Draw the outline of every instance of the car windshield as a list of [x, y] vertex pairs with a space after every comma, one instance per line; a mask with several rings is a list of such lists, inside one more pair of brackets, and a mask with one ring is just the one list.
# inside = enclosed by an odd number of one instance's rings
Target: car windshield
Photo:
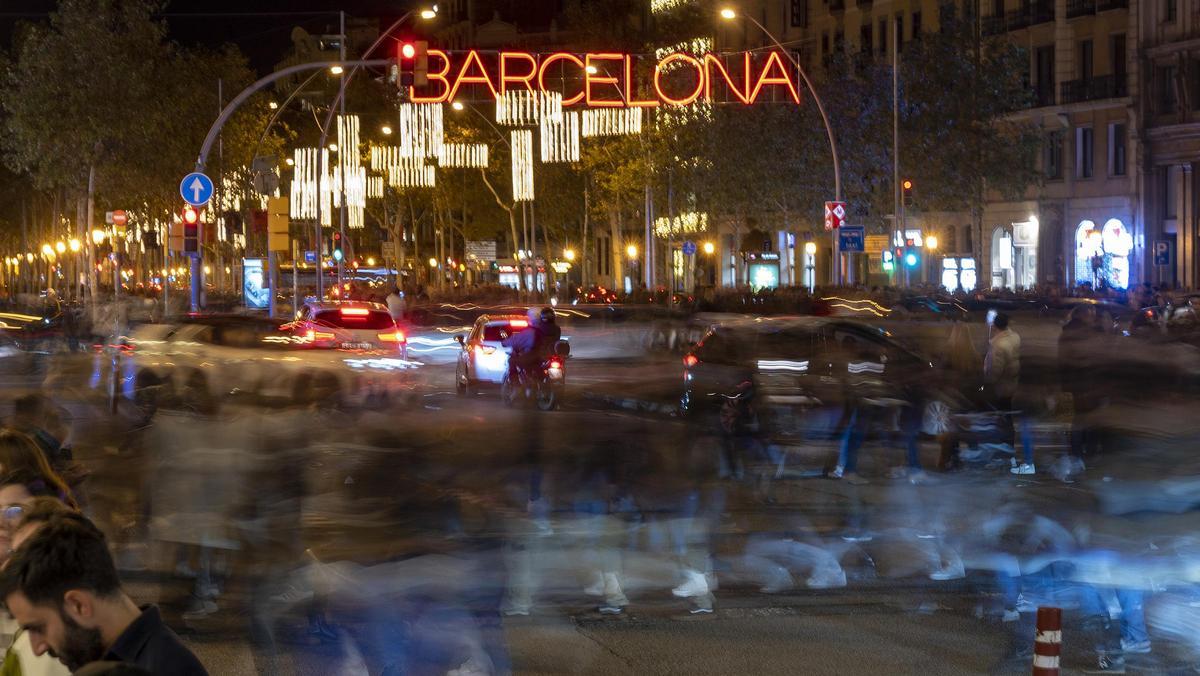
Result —
[[323, 310], [316, 313], [315, 320], [320, 325], [338, 328], [372, 330], [388, 329], [394, 327], [394, 321], [386, 311], [361, 308], [342, 308], [337, 310]]

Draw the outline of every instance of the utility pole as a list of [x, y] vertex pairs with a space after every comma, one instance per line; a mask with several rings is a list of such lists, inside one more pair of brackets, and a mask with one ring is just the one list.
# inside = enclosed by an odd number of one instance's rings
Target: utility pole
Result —
[[[340, 195], [339, 218], [338, 226], [344, 249], [346, 245], [346, 214], [345, 171], [339, 171], [339, 191]], [[339, 12], [340, 21], [339, 36], [339, 51], [340, 61], [344, 63], [346, 59], [346, 43], [345, 14], [344, 10]], [[339, 120], [345, 116], [345, 101], [344, 88], [349, 74], [343, 71], [342, 78], [343, 95], [339, 97]], [[344, 257], [337, 260], [337, 269], [339, 293], [343, 291], [342, 286], [344, 282]], [[348, 150], [339, 146], [339, 160]], [[359, 149], [355, 148], [351, 152], [357, 153]], [[344, 166], [344, 162], [338, 162]]]
[[[899, 130], [898, 85], [900, 22], [893, 19], [892, 59], [893, 71], [892, 81], [893, 87], [893, 160], [894, 202], [893, 236], [889, 246], [895, 246], [896, 241], [903, 241], [903, 234], [905, 230], [905, 218], [901, 196], [899, 161]], [[907, 266], [903, 260], [897, 260], [893, 269], [898, 280], [902, 268], [907, 279]]]

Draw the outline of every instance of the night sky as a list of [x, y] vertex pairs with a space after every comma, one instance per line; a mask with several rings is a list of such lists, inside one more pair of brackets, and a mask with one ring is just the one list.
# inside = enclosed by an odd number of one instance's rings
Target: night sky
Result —
[[[267, 73], [291, 46], [290, 34], [293, 27], [300, 26], [312, 33], [337, 33], [338, 11], [345, 10], [348, 16], [379, 18], [384, 25], [397, 18], [413, 4], [408, 0], [343, 0], [339, 2], [316, 0], [173, 0], [166, 5], [165, 14], [172, 39], [187, 44], [201, 43], [216, 46], [229, 42], [238, 45], [249, 58], [253, 69]], [[20, 20], [43, 20], [58, 4], [53, 0], [4, 0], [0, 12], [0, 46], [8, 49], [14, 24]]]

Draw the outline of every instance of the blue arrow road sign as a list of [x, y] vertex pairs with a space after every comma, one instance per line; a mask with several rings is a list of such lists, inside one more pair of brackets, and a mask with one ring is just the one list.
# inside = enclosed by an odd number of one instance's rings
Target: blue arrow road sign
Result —
[[180, 194], [184, 201], [193, 206], [199, 207], [207, 203], [213, 195], [213, 182], [208, 176], [199, 172], [194, 172], [185, 176], [180, 184]]
[[695, 254], [697, 250], [697, 246], [694, 242], [690, 241], [685, 241], [682, 245], [682, 252], [686, 255], [690, 256]]

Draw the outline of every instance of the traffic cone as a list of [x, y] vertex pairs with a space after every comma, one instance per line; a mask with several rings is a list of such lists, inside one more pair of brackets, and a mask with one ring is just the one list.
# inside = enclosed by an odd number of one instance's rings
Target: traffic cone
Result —
[[1048, 607], [1038, 607], [1032, 676], [1060, 676], [1060, 661], [1062, 637], [1062, 612], [1060, 608]]

